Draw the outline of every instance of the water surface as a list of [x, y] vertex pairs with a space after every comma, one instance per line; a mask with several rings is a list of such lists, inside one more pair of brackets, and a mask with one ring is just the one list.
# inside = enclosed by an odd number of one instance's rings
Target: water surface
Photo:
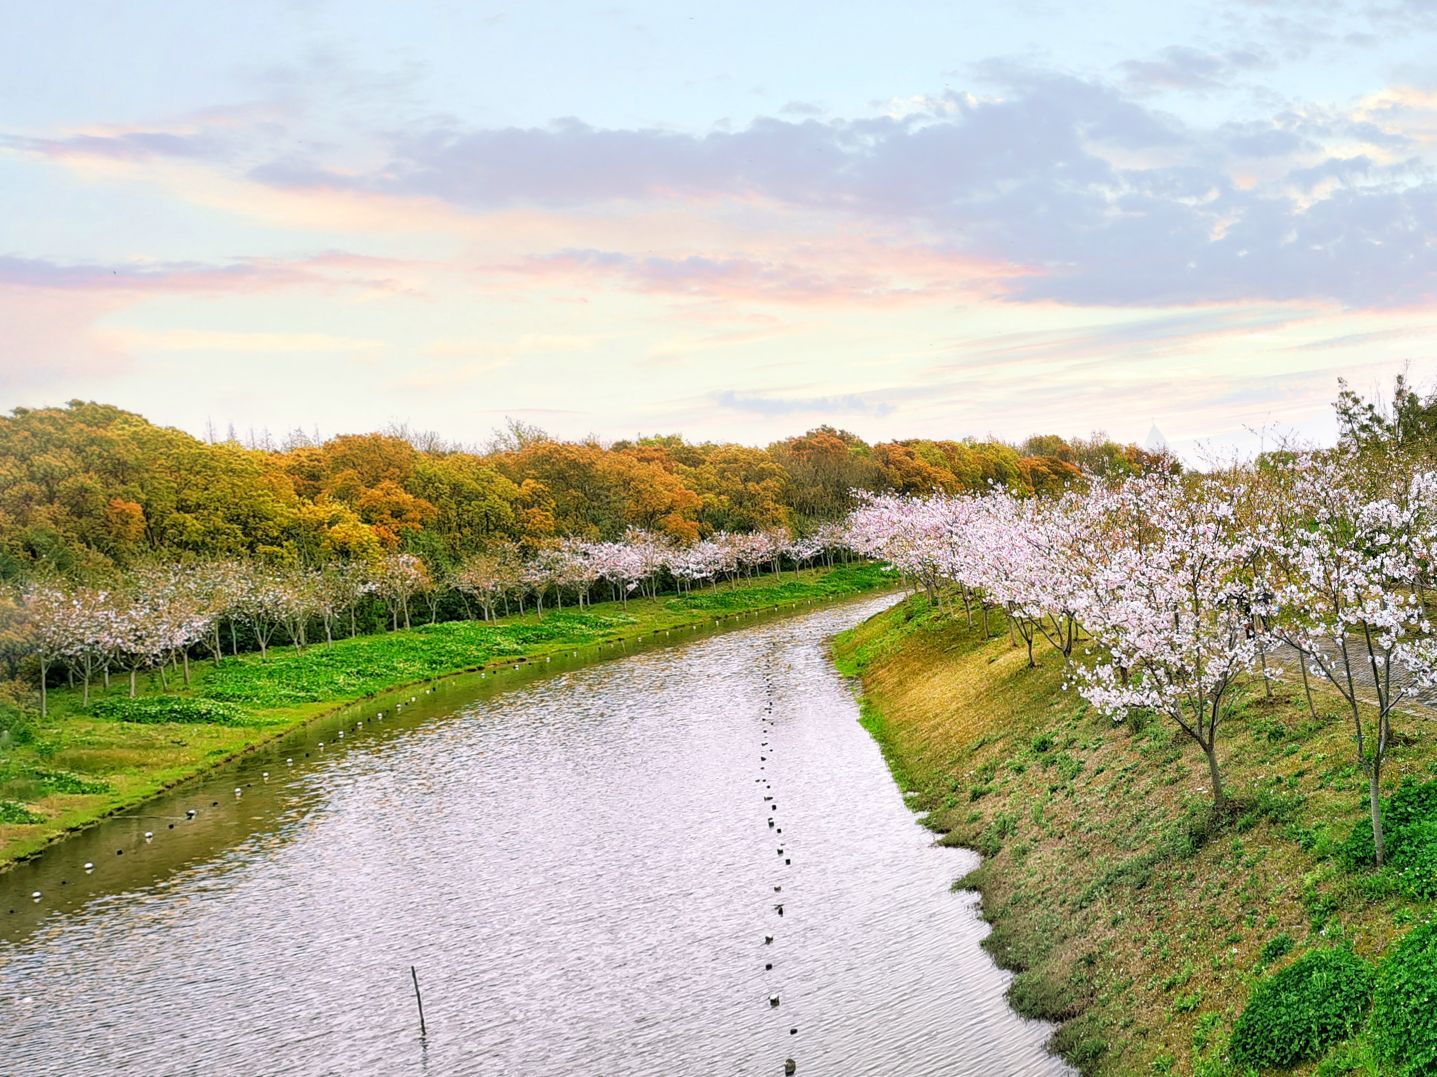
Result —
[[[973, 865], [972, 853], [938, 848], [909, 812], [823, 650], [826, 638], [890, 601], [869, 599], [522, 682], [502, 693], [474, 680], [419, 694], [408, 708], [355, 710], [225, 774], [81, 835], [0, 879], [0, 1053], [6, 1072], [30, 1074], [407, 1073], [533, 1075], [772, 1075], [794, 1058], [799, 1075], [1018, 1075], [1068, 1072], [1042, 1049], [1049, 1027], [1017, 1018], [1001, 998], [1009, 978], [984, 955], [974, 896], [950, 893], [950, 882]], [[409, 967], [418, 967], [428, 1033], [420, 1037]]]

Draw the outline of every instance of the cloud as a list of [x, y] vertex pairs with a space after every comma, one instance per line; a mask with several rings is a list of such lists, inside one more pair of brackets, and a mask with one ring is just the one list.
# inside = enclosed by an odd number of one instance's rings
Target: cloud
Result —
[[864, 415], [882, 417], [893, 412], [895, 405], [881, 392], [858, 393], [828, 396], [792, 397], [724, 390], [713, 393], [709, 398], [714, 405], [731, 410], [771, 417], [809, 414], [814, 415]]
[[115, 341], [120, 347], [133, 351], [182, 351], [257, 353], [314, 353], [370, 351], [384, 347], [384, 341], [314, 332], [236, 331], [181, 329], [156, 330], [132, 328], [118, 328], [106, 331], [101, 335]]
[[627, 286], [645, 292], [694, 297], [765, 299], [788, 303], [826, 303], [841, 300], [873, 299], [898, 300], [930, 294], [926, 288], [901, 287], [892, 279], [892, 265], [864, 272], [845, 269], [841, 264], [820, 268], [816, 265], [751, 257], [695, 254], [679, 257], [656, 255], [636, 256], [624, 252], [587, 249], [558, 251], [516, 268], [517, 272], [548, 276], [556, 274], [587, 280], [617, 279]]
[[58, 159], [92, 157], [131, 162], [158, 157], [197, 159], [222, 157], [223, 153], [217, 141], [204, 134], [183, 134], [166, 131], [127, 131], [122, 133], [101, 135], [81, 134], [58, 138], [38, 138], [15, 135], [0, 135], [0, 148]]
[[1202, 91], [1230, 89], [1235, 76], [1257, 69], [1270, 61], [1257, 49], [1234, 49], [1218, 52], [1205, 50], [1183, 45], [1175, 45], [1164, 49], [1150, 59], [1125, 61], [1120, 67], [1128, 86], [1142, 92], [1177, 91]]
[[206, 293], [249, 292], [305, 285], [342, 285], [385, 290], [398, 287], [390, 277], [372, 275], [401, 263], [342, 252], [329, 251], [295, 259], [247, 258], [216, 264], [186, 261], [65, 262], [0, 254], [0, 287], [99, 293]]
[[[1256, 299], [1387, 307], [1437, 300], [1437, 250], [1431, 237], [1437, 185], [1423, 170], [1367, 174], [1358, 155], [1333, 153], [1327, 143], [1400, 138], [1405, 128], [1437, 125], [1437, 102], [1416, 91], [1373, 97], [1351, 116], [1290, 113], [1239, 124], [1198, 128], [1102, 83], [1000, 61], [980, 65], [979, 78], [1000, 90], [995, 96], [947, 93], [903, 114], [828, 121], [761, 119], [742, 130], [693, 134], [657, 129], [603, 130], [569, 119], [544, 128], [465, 129], [447, 123], [394, 136], [382, 167], [343, 171], [308, 158], [274, 161], [252, 170], [252, 179], [281, 189], [434, 199], [482, 216], [523, 206], [564, 213], [633, 215], [676, 204], [719, 212], [769, 205], [801, 214], [839, 214], [872, 231], [917, 228], [937, 251], [983, 263], [1023, 267], [1025, 272], [1002, 284], [1011, 300], [1110, 305], [1170, 305]], [[729, 252], [660, 256], [570, 249], [552, 253], [552, 262], [620, 275], [644, 289], [722, 294], [730, 287], [796, 297], [859, 292], [886, 294], [878, 265], [872, 283], [839, 279]], [[1170, 78], [1209, 79], [1258, 63], [1257, 54], [1238, 50], [1214, 58], [1191, 50], [1169, 50], [1161, 56]]]

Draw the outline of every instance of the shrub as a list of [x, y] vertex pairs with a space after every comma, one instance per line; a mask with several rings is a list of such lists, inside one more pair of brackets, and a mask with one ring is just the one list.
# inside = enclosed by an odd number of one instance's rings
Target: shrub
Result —
[[67, 771], [36, 769], [31, 771], [32, 776], [42, 782], [47, 793], [77, 794], [84, 795], [106, 793], [112, 788], [106, 781], [88, 779]]
[[1402, 828], [1400, 840], [1393, 849], [1389, 861], [1391, 869], [1397, 877], [1400, 888], [1407, 894], [1424, 899], [1437, 898], [1437, 816], [1412, 822]]
[[1294, 947], [1294, 941], [1290, 934], [1282, 932], [1268, 940], [1261, 949], [1259, 956], [1259, 965], [1264, 968], [1292, 951]]
[[1414, 929], [1402, 938], [1379, 968], [1373, 1003], [1371, 1039], [1378, 1057], [1396, 1067], [1399, 1073], [1413, 1075], [1437, 1072], [1437, 921]]
[[148, 696], [135, 699], [115, 698], [101, 700], [93, 706], [92, 711], [98, 717], [132, 723], [176, 723], [234, 725], [244, 723], [246, 712], [236, 704], [207, 699], [167, 696]]
[[34, 740], [36, 729], [36, 716], [30, 709], [20, 703], [12, 690], [12, 682], [0, 682], [0, 750], [30, 743]]
[[[1382, 814], [1385, 846], [1389, 862], [1397, 865], [1408, 853], [1416, 860], [1431, 863], [1437, 858], [1437, 848], [1425, 852], [1413, 847], [1431, 846], [1437, 839], [1437, 780], [1419, 783], [1410, 777], [1405, 778], [1394, 793], [1383, 802]], [[1347, 839], [1338, 850], [1339, 859], [1348, 870], [1361, 870], [1375, 865], [1375, 851], [1369, 818], [1365, 815], [1355, 823]], [[1436, 891], [1418, 896], [1437, 896]]]
[[30, 810], [23, 805], [11, 800], [0, 800], [0, 824], [24, 825], [43, 822], [44, 816]]
[[1350, 1036], [1360, 1025], [1373, 991], [1373, 972], [1367, 963], [1347, 949], [1311, 951], [1256, 986], [1234, 1028], [1230, 1045], [1231, 1058], [1238, 1064], [1256, 1067], [1287, 1067], [1301, 1061], [1321, 1057], [1328, 1047]]

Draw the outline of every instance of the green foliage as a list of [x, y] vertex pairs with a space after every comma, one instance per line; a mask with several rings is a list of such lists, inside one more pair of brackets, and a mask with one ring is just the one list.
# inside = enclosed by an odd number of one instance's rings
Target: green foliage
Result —
[[92, 712], [98, 717], [124, 722], [149, 724], [169, 723], [235, 725], [246, 724], [247, 715], [244, 709], [233, 703], [221, 702], [210, 699], [174, 696], [145, 696], [134, 699], [122, 698], [103, 699], [93, 705]]
[[[1408, 776], [1383, 804], [1383, 829], [1388, 863], [1402, 891], [1416, 897], [1429, 899], [1437, 897], [1437, 780], [1420, 783]], [[1370, 822], [1365, 816], [1355, 823], [1347, 838], [1338, 849], [1338, 860], [1350, 871], [1364, 870], [1375, 865], [1375, 850]]]
[[1414, 822], [1403, 828], [1400, 841], [1393, 850], [1389, 863], [1402, 891], [1412, 896], [1425, 899], [1437, 898], [1437, 817]]
[[211, 672], [202, 692], [209, 698], [267, 708], [362, 697], [399, 684], [429, 679], [458, 670], [479, 666], [491, 660], [522, 656], [528, 648], [550, 643], [581, 646], [613, 634], [613, 630], [635, 622], [630, 616], [569, 611], [547, 613], [541, 623], [495, 624], [467, 621], [423, 625], [410, 631], [338, 641], [333, 647], [313, 646], [302, 652], [273, 652], [266, 662], [253, 657], [228, 661]]
[[35, 768], [30, 771], [30, 777], [39, 781], [47, 794], [52, 793], [87, 795], [107, 793], [111, 788], [108, 782], [88, 779], [68, 771], [61, 771]]
[[1378, 970], [1370, 1036], [1377, 1056], [1406, 1075], [1437, 1073], [1437, 920], [1414, 929], [1400, 940]]
[[19, 825], [25, 825], [43, 822], [45, 817], [30, 810], [23, 805], [9, 800], [0, 800], [0, 824]]
[[1267, 941], [1262, 948], [1259, 954], [1259, 966], [1264, 968], [1291, 952], [1294, 948], [1295, 944], [1291, 935], [1286, 932], [1281, 932]]
[[1331, 1045], [1349, 1037], [1360, 1026], [1374, 988], [1371, 966], [1347, 949], [1313, 950], [1257, 985], [1234, 1028], [1230, 1044], [1231, 1058], [1239, 1064], [1257, 1067], [1287, 1067], [1304, 1060], [1320, 1058]]
[[36, 729], [34, 714], [21, 708], [0, 703], [0, 751], [10, 747], [28, 744], [34, 740]]

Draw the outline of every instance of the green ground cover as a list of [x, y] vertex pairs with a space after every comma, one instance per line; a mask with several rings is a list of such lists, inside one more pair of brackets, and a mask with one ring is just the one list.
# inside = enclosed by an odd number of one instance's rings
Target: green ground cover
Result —
[[117, 677], [109, 689], [93, 689], [88, 707], [78, 691], [58, 687], [51, 692], [49, 717], [11, 714], [0, 737], [0, 866], [31, 853], [67, 833], [127, 807], [337, 708], [392, 688], [483, 667], [653, 634], [745, 612], [851, 596], [891, 585], [891, 577], [875, 565], [857, 565], [761, 577], [687, 595], [608, 603], [495, 622], [447, 622], [310, 646], [303, 651], [273, 650], [264, 662], [256, 654], [227, 659], [218, 666], [193, 662], [191, 688], [166, 692], [147, 679], [137, 700], [128, 699], [128, 680]]
[[1065, 688], [1061, 655], [1041, 652], [1036, 670], [997, 623], [990, 639], [963, 619], [914, 599], [838, 637], [833, 652], [840, 669], [861, 678], [863, 721], [881, 745], [897, 780], [943, 843], [977, 848], [985, 860], [961, 885], [979, 890], [993, 931], [984, 944], [1001, 964], [1017, 971], [1008, 996], [1019, 1012], [1059, 1023], [1052, 1045], [1087, 1074], [1437, 1074], [1437, 721], [1428, 710], [1404, 715], [1386, 778], [1392, 855], [1381, 872], [1372, 863], [1364, 777], [1355, 763], [1351, 732], [1335, 697], [1317, 695], [1314, 717], [1298, 685], [1278, 685], [1269, 699], [1259, 682], [1247, 685], [1219, 737], [1219, 755], [1236, 810], [1214, 818], [1202, 755], [1171, 724], [1155, 718], [1114, 725]]

